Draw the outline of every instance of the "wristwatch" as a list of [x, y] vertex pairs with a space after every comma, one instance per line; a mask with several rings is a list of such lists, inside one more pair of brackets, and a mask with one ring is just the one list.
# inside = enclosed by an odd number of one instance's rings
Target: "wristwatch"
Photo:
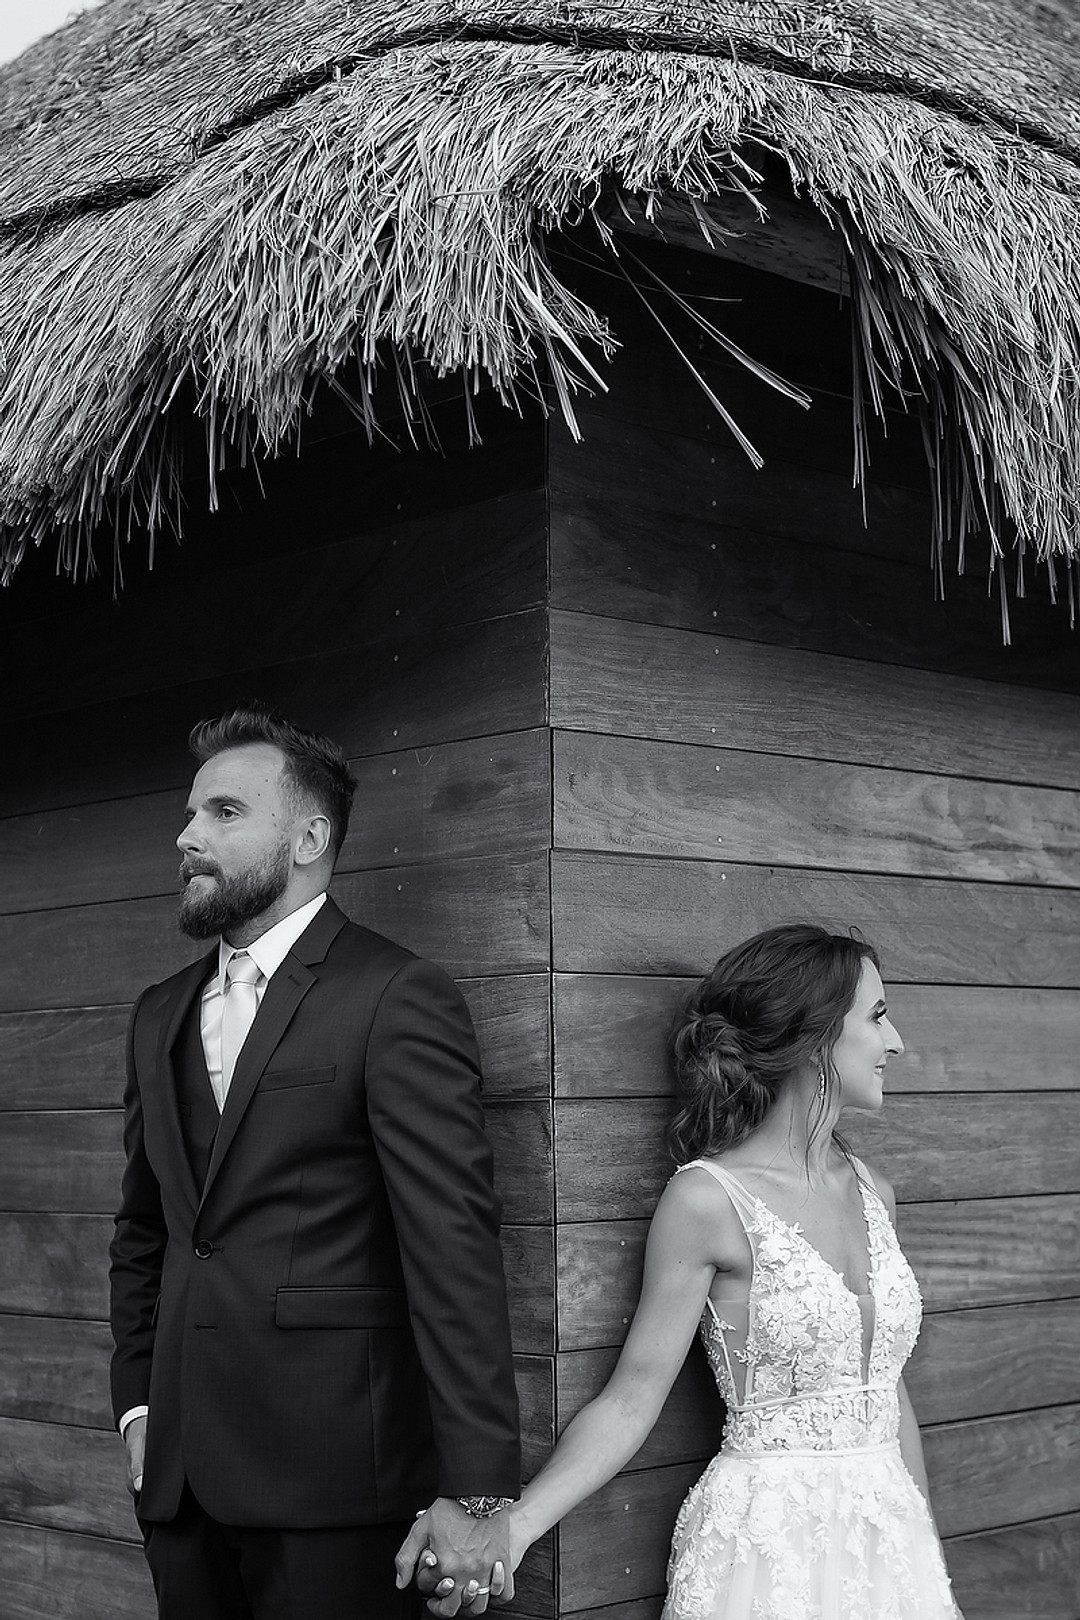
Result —
[[459, 1503], [470, 1516], [483, 1519], [490, 1518], [496, 1513], [512, 1505], [515, 1498], [486, 1495], [473, 1495], [456, 1498]]

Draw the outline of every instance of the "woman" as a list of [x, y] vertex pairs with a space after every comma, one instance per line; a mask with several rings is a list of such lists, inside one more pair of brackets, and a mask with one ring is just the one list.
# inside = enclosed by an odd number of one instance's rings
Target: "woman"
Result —
[[887, 1014], [876, 954], [869, 945], [813, 926], [772, 928], [730, 951], [692, 992], [674, 1031], [674, 1057], [682, 1101], [671, 1131], [679, 1168], [660, 1199], [649, 1231], [641, 1299], [616, 1370], [603, 1392], [576, 1416], [511, 1513], [511, 1560], [633, 1457], [652, 1427], [697, 1330], [728, 1410], [724, 1445], [682, 1505], [674, 1532], [663, 1620], [960, 1620], [931, 1515], [918, 1430], [900, 1375], [918, 1332], [922, 1302], [893, 1231], [894, 1199], [886, 1179], [854, 1158], [834, 1128], [843, 1108], [881, 1109], [885, 1062], [904, 1047]]

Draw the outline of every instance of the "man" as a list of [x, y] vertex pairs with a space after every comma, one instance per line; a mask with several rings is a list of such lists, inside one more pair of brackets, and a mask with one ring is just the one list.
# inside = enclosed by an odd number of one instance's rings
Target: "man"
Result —
[[140, 996], [129, 1029], [123, 1193], [112, 1249], [113, 1397], [162, 1620], [390, 1620], [421, 1613], [417, 1590], [398, 1591], [393, 1554], [423, 1508], [422, 1583], [436, 1615], [480, 1615], [508, 1567], [504, 1508], [520, 1489], [517, 1417], [490, 1150], [484, 1135], [475, 1037], [460, 995], [443, 971], [346, 919], [326, 893], [356, 787], [339, 748], [254, 703], [194, 728], [190, 746], [199, 763], [181, 836], [180, 926], [191, 936], [218, 940], [209, 955]]

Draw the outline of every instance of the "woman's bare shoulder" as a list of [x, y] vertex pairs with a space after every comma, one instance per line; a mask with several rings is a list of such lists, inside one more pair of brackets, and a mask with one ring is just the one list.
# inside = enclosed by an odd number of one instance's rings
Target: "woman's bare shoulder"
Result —
[[745, 1242], [741, 1222], [728, 1193], [718, 1178], [702, 1165], [693, 1163], [678, 1171], [669, 1181], [656, 1208], [652, 1224], [663, 1232], [678, 1232], [704, 1250], [714, 1265], [728, 1265], [733, 1254], [739, 1254]]

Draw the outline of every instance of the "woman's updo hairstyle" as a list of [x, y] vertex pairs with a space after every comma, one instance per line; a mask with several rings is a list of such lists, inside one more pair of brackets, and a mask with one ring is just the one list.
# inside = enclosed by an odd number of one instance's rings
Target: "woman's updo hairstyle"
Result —
[[831, 1054], [845, 1017], [854, 1002], [865, 960], [879, 966], [876, 952], [867, 942], [808, 924], [789, 924], [768, 929], [730, 950], [689, 993], [672, 1029], [672, 1057], [681, 1104], [668, 1133], [677, 1163], [733, 1148], [762, 1122], [786, 1080], [806, 1062], [821, 1063], [827, 1090], [835, 1083]]

